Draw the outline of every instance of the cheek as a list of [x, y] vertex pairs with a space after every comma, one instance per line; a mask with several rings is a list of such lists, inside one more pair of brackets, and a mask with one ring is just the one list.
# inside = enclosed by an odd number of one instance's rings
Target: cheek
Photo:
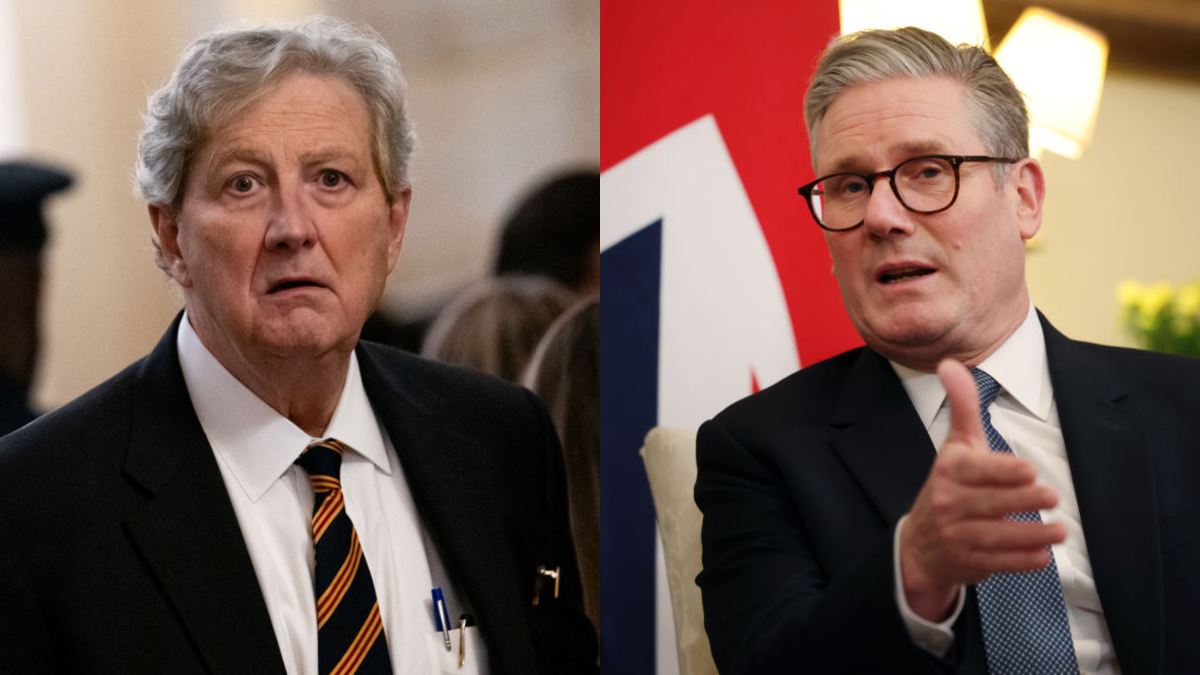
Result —
[[377, 271], [382, 270], [385, 275], [389, 269], [389, 258], [391, 241], [386, 221], [382, 221], [369, 231], [362, 234], [362, 241], [370, 243], [362, 246], [363, 250], [360, 254], [372, 268]]
[[854, 249], [846, 244], [850, 243], [842, 239], [834, 239], [826, 235], [827, 248], [830, 254], [832, 271], [835, 277], [838, 277], [839, 281], [844, 282], [849, 279], [849, 273], [854, 267]]
[[252, 276], [257, 259], [258, 245], [247, 237], [237, 238], [234, 232], [214, 229], [206, 231], [205, 236], [193, 237], [184, 253], [193, 277], [204, 276], [208, 286], [221, 287], [244, 281]]

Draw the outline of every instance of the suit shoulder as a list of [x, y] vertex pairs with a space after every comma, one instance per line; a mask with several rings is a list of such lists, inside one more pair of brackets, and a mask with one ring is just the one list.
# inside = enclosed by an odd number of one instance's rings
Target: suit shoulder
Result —
[[1113, 346], [1087, 342], [1075, 341], [1076, 345], [1090, 352], [1108, 362], [1123, 366], [1135, 366], [1140, 369], [1149, 368], [1157, 370], [1194, 372], [1200, 370], [1200, 358], [1170, 354], [1142, 349]]
[[1168, 354], [1146, 350], [1112, 346], [1076, 341], [1077, 346], [1089, 353], [1096, 360], [1105, 364], [1121, 377], [1121, 381], [1132, 387], [1162, 393], [1174, 393], [1177, 387], [1185, 387], [1190, 396], [1196, 382], [1200, 380], [1200, 358]]
[[115, 430], [128, 428], [132, 409], [131, 400], [140, 360], [114, 376], [61, 407], [45, 414], [27, 425], [0, 439], [0, 461], [32, 449], [45, 456], [49, 448], [74, 446], [87, 439], [105, 440]]
[[[127, 446], [132, 424], [132, 402], [137, 363], [60, 408], [44, 415], [0, 440], [0, 511], [21, 514], [31, 522], [49, 522], [39, 520], [79, 505], [78, 491], [85, 491], [117, 475]], [[46, 499], [48, 486], [53, 486], [54, 499]]]
[[863, 353], [863, 348], [859, 347], [830, 358], [805, 367], [770, 386], [730, 405], [714, 418], [726, 423], [752, 422], [763, 417], [801, 421], [809, 420], [825, 423], [845, 384], [851, 371]]

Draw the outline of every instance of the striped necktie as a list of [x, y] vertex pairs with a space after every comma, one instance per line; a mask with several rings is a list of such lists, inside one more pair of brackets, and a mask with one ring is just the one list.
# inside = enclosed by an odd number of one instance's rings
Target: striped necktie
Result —
[[[1078, 674], [1079, 670], [1069, 627], [1060, 579], [1052, 550], [1049, 564], [1040, 570], [1014, 574], [1002, 573], [993, 575], [976, 586], [989, 673], [993, 675], [1027, 674], [1031, 675]], [[1011, 447], [992, 425], [989, 406], [1000, 390], [999, 384], [983, 370], [972, 369], [978, 389], [983, 430], [992, 451], [1012, 453]], [[1034, 512], [1009, 514], [1012, 520], [1041, 523], [1040, 513]]]
[[318, 664], [320, 675], [337, 675], [391, 673], [390, 658], [372, 578], [355, 529], [345, 510], [340, 478], [342, 457], [349, 447], [333, 438], [309, 445], [296, 461], [308, 474], [314, 494], [312, 529], [315, 551], [314, 591], [316, 599], [318, 634]]

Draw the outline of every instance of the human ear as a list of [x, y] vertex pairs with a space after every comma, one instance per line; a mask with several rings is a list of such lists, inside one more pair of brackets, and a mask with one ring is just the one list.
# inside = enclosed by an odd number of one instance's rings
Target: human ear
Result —
[[193, 285], [190, 273], [179, 246], [179, 228], [178, 219], [171, 208], [161, 204], [149, 204], [148, 209], [152, 227], [155, 234], [157, 251], [160, 265], [182, 288], [189, 288]]
[[411, 188], [406, 188], [397, 195], [390, 206], [389, 219], [388, 254], [388, 268], [389, 272], [394, 268], [401, 250], [412, 193]]
[[1040, 229], [1042, 220], [1045, 191], [1045, 178], [1040, 164], [1036, 159], [1026, 158], [1015, 165], [1012, 170], [1015, 189], [1016, 211], [1019, 231], [1023, 240], [1030, 240]]

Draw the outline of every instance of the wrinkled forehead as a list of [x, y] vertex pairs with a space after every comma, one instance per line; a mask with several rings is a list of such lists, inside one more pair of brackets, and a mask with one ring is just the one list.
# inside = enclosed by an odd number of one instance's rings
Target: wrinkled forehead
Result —
[[985, 150], [970, 114], [963, 86], [951, 78], [897, 78], [854, 85], [845, 89], [834, 98], [814, 127], [811, 137], [814, 169], [821, 175], [839, 171], [875, 171], [888, 169], [904, 159], [923, 154], [981, 154]]
[[[261, 108], [268, 99], [274, 98], [284, 90], [296, 90], [296, 82], [307, 85], [300, 88], [300, 98], [310, 98], [306, 94], [325, 94], [326, 99], [343, 94], [352, 94], [356, 109], [359, 105], [366, 114], [368, 126], [373, 124], [370, 107], [366, 99], [352, 81], [337, 74], [303, 69], [289, 69], [275, 73], [260, 86], [247, 95], [240, 91], [214, 91], [207, 95], [201, 94], [196, 102], [206, 110], [207, 114], [199, 116], [195, 148], [199, 148], [229, 127], [236, 124], [257, 108]], [[360, 124], [359, 120], [347, 120], [347, 124]]]
[[236, 160], [252, 163], [266, 163], [262, 150], [306, 130], [310, 132], [308, 136], [299, 136], [304, 146], [291, 147], [292, 151], [310, 158], [352, 156], [378, 170], [377, 150], [374, 142], [371, 112], [363, 96], [351, 83], [337, 76], [298, 71], [268, 85], [247, 99], [209, 117], [190, 154], [187, 169], [189, 174], [202, 172], [222, 162]]

